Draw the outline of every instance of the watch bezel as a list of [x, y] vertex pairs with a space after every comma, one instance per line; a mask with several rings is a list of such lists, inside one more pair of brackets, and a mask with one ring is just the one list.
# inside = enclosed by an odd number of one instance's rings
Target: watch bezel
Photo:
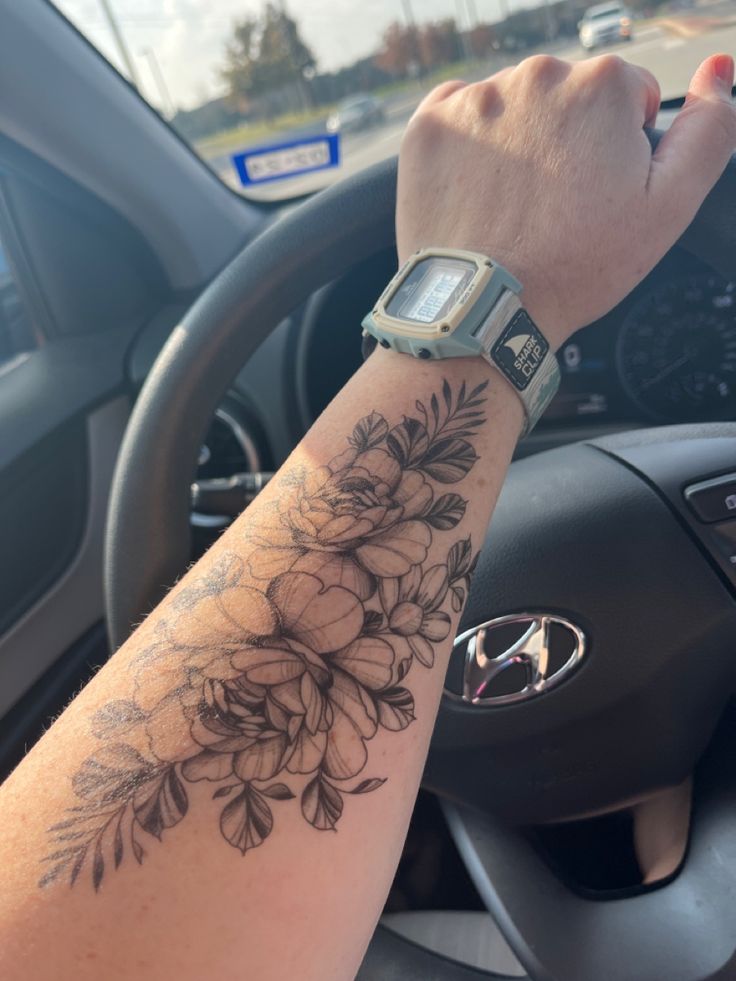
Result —
[[[493, 276], [494, 264], [490, 259], [479, 254], [461, 250], [433, 248], [417, 251], [402, 265], [389, 283], [376, 303], [371, 315], [377, 326], [390, 333], [394, 330], [402, 336], [420, 342], [429, 342], [451, 336], [468, 316], [472, 308], [484, 291]], [[386, 310], [408, 277], [419, 264], [431, 259], [462, 260], [475, 266], [475, 271], [471, 279], [453, 305], [440, 319], [424, 324], [392, 315]]]

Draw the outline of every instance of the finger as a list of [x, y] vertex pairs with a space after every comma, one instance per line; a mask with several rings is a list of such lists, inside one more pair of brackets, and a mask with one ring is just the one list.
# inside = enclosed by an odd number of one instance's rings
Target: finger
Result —
[[675, 197], [685, 211], [683, 216], [688, 223], [722, 172], [736, 146], [736, 111], [731, 96], [734, 78], [734, 62], [730, 55], [718, 54], [710, 57], [703, 62], [693, 76], [684, 105], [671, 127], [661, 140], [652, 160], [649, 182], [650, 194]]
[[573, 69], [572, 64], [566, 61], [547, 54], [537, 54], [525, 58], [513, 68], [514, 81], [530, 86], [549, 88], [564, 81], [569, 76]]
[[644, 100], [640, 104], [643, 110], [643, 126], [653, 126], [656, 121], [661, 103], [661, 91], [658, 81], [650, 71], [640, 66], [629, 65], [628, 66], [639, 82], [638, 96]]
[[656, 118], [661, 101], [660, 87], [654, 75], [646, 69], [630, 64], [618, 56], [609, 54], [592, 58], [578, 64], [576, 70], [580, 77], [585, 77], [587, 82], [605, 86], [611, 90], [618, 102], [622, 88], [629, 93], [632, 105], [637, 116], [637, 125], [650, 125]]

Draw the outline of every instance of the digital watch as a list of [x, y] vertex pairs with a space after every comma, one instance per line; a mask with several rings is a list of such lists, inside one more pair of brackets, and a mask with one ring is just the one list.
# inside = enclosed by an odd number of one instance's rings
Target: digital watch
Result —
[[521, 285], [507, 270], [484, 255], [465, 251], [431, 248], [418, 251], [402, 266], [383, 292], [375, 307], [363, 320], [363, 334], [373, 336], [381, 346], [422, 359], [441, 359], [474, 355], [482, 356], [506, 377], [522, 401], [526, 419], [523, 436], [532, 429], [556, 392], [560, 381], [559, 367], [547, 341], [520, 302]]

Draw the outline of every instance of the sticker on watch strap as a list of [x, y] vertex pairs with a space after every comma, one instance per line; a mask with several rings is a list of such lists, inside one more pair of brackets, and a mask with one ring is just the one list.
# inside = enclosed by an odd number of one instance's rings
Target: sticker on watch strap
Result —
[[491, 350], [491, 358], [518, 391], [524, 391], [535, 376], [549, 350], [549, 344], [527, 313], [522, 309], [515, 314], [501, 334]]

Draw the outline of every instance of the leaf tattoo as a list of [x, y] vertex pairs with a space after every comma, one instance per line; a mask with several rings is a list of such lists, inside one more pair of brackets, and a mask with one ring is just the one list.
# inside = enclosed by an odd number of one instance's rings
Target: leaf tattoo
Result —
[[414, 696], [407, 684], [413, 668], [432, 669], [437, 645], [449, 636], [453, 615], [462, 610], [476, 562], [469, 537], [451, 542], [444, 561], [430, 565], [427, 556], [436, 537], [457, 528], [466, 514], [467, 500], [443, 487], [461, 482], [478, 460], [472, 439], [484, 421], [485, 382], [468, 391], [464, 382], [456, 392], [445, 380], [440, 391], [393, 427], [376, 411], [359, 420], [347, 440], [347, 448], [324, 467], [279, 479], [280, 498], [269, 514], [265, 529], [245, 540], [246, 557], [226, 552], [200, 577], [177, 591], [151, 645], [134, 656], [132, 696], [107, 702], [91, 717], [91, 731], [101, 744], [71, 778], [78, 802], [49, 832], [51, 844], [40, 886], [64, 879], [73, 884], [84, 871], [95, 888], [130, 855], [141, 864], [148, 845], [184, 820], [190, 808], [188, 785], [210, 783], [223, 839], [244, 855], [270, 836], [278, 809], [297, 799], [304, 820], [318, 831], [337, 830], [347, 798], [377, 791], [386, 779], [370, 775], [355, 782], [368, 765], [368, 743], [380, 731], [401, 732], [415, 720]]

